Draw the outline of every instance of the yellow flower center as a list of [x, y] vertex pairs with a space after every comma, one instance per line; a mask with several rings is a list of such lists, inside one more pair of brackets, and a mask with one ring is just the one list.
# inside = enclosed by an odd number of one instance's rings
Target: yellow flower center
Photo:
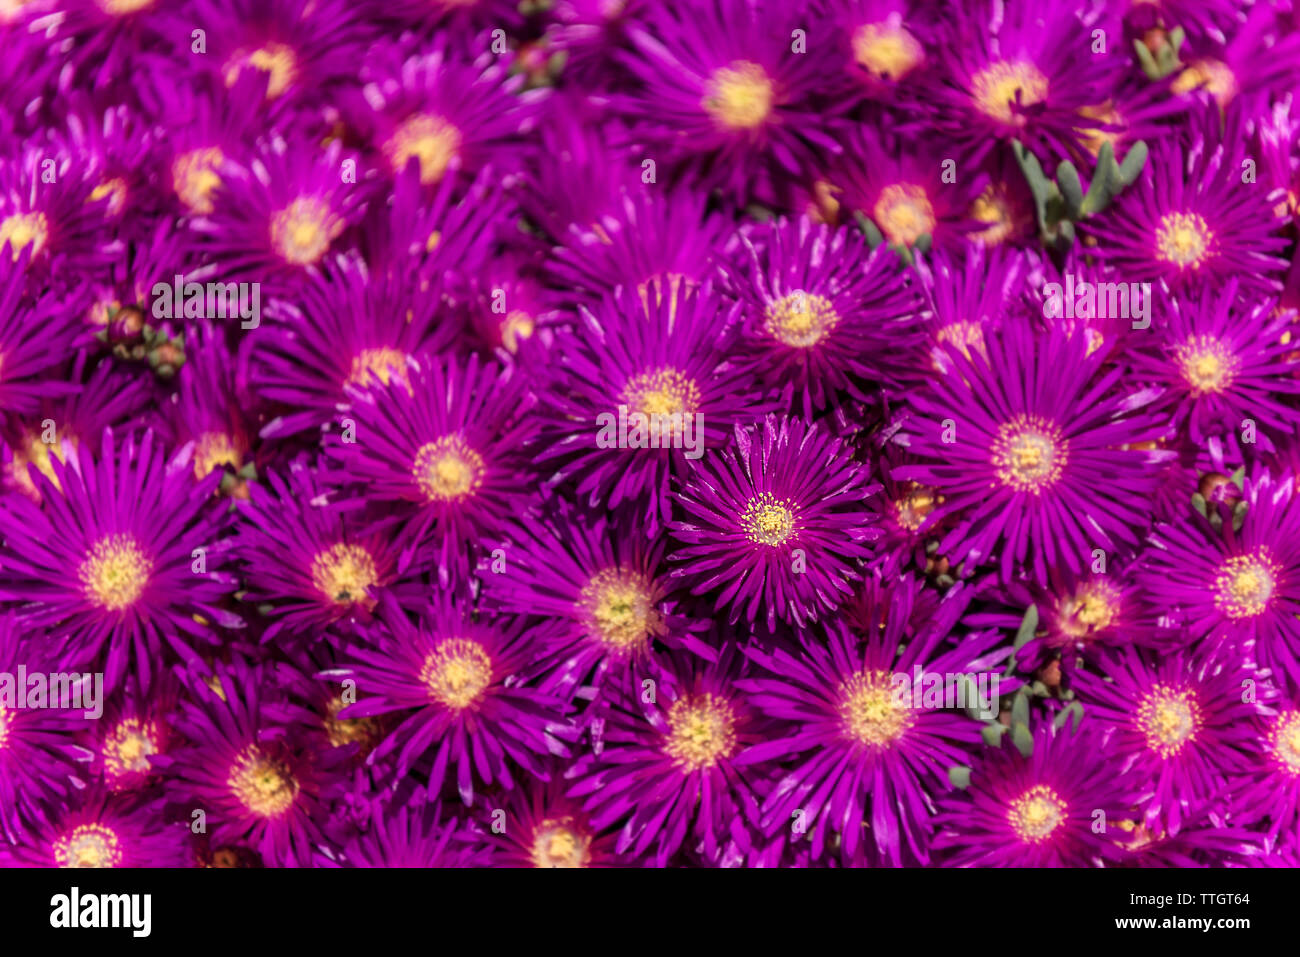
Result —
[[768, 334], [782, 343], [797, 348], [807, 348], [815, 345], [827, 337], [841, 319], [831, 301], [824, 296], [797, 291], [768, 304], [765, 313], [765, 327]]
[[651, 639], [662, 632], [662, 616], [653, 603], [650, 585], [641, 575], [609, 567], [596, 574], [581, 591], [577, 606], [600, 642], [616, 652], [638, 652], [648, 648]]
[[1046, 840], [1065, 820], [1067, 813], [1067, 805], [1054, 790], [1045, 785], [1035, 785], [1012, 803], [1008, 810], [1008, 819], [1013, 829], [1023, 842], [1033, 844]]
[[1118, 613], [1119, 592], [1110, 584], [1101, 579], [1084, 584], [1074, 596], [1061, 602], [1058, 613], [1062, 631], [1078, 640], [1090, 638], [1109, 627]]
[[923, 235], [933, 233], [936, 223], [933, 207], [924, 189], [916, 184], [891, 184], [882, 190], [873, 209], [872, 218], [890, 244], [911, 246]]
[[895, 513], [900, 526], [910, 531], [917, 531], [938, 503], [938, 497], [934, 489], [910, 482], [907, 492], [894, 503]]
[[311, 575], [314, 586], [328, 600], [340, 604], [367, 600], [367, 590], [377, 584], [378, 578], [375, 562], [369, 552], [361, 546], [339, 543], [317, 554], [312, 562]]
[[851, 42], [855, 60], [878, 81], [897, 81], [919, 65], [924, 59], [923, 49], [918, 41], [900, 24], [885, 22], [862, 24], [854, 31]]
[[87, 554], [79, 569], [79, 576], [88, 598], [107, 611], [119, 611], [133, 605], [140, 597], [149, 580], [154, 564], [144, 553], [136, 540], [130, 534], [118, 534], [106, 537], [97, 542]]
[[441, 642], [427, 658], [421, 670], [420, 679], [426, 686], [431, 699], [457, 711], [470, 707], [477, 702], [493, 682], [493, 663], [485, 649], [477, 642], [461, 638], [450, 638]]
[[[1092, 155], [1097, 156], [1105, 143], [1110, 143], [1113, 151], [1117, 150], [1122, 134], [1122, 129], [1087, 128], [1079, 131], [1080, 138]], [[1122, 116], [1117, 112], [1111, 100], [1104, 103], [1080, 107], [1079, 112], [1083, 117], [1097, 121], [1102, 126], [1121, 127], [1125, 124]]]
[[107, 777], [111, 783], [129, 775], [147, 773], [151, 766], [150, 757], [158, 753], [158, 732], [154, 723], [135, 718], [129, 718], [120, 722], [105, 739], [101, 750]]
[[267, 99], [278, 99], [295, 80], [298, 74], [297, 59], [292, 48], [282, 43], [272, 41], [261, 47], [251, 51], [241, 50], [235, 53], [226, 64], [225, 79], [227, 87], [234, 87], [243, 69], [249, 66], [268, 74]]
[[507, 314], [501, 325], [501, 334], [502, 342], [511, 353], [516, 352], [521, 342], [531, 337], [534, 331], [535, 323], [533, 316], [521, 310], [513, 310]]
[[701, 104], [720, 126], [734, 130], [754, 129], [762, 125], [770, 115], [774, 99], [774, 84], [760, 65], [749, 61], [739, 60], [713, 72], [705, 86], [705, 96]]
[[390, 347], [365, 348], [353, 358], [350, 373], [345, 385], [367, 387], [377, 383], [387, 386], [395, 379], [408, 385], [407, 368], [408, 357], [405, 353]]
[[250, 746], [239, 756], [228, 775], [227, 785], [245, 808], [260, 817], [269, 818], [277, 817], [290, 809], [296, 800], [299, 790], [298, 783], [285, 765], [270, 758], [256, 746]]
[[454, 435], [440, 438], [421, 447], [417, 452], [412, 469], [412, 473], [418, 486], [429, 502], [456, 502], [471, 496], [481, 487], [486, 470], [483, 458], [458, 436]]
[[1156, 230], [1156, 252], [1160, 259], [1183, 268], [1197, 269], [1206, 261], [1213, 239], [1213, 234], [1203, 218], [1195, 213], [1166, 213]]
[[1054, 424], [1038, 416], [1022, 414], [1001, 426], [991, 449], [991, 460], [1001, 481], [1007, 486], [1017, 491], [1037, 494], [1054, 484], [1059, 478], [1068, 459], [1068, 443]]
[[585, 868], [590, 861], [590, 838], [579, 830], [568, 820], [559, 821], [547, 819], [540, 824], [534, 833], [531, 852], [533, 866], [539, 868]]
[[417, 113], [406, 119], [396, 130], [385, 145], [384, 150], [395, 172], [401, 172], [412, 156], [418, 159], [421, 184], [428, 185], [439, 182], [458, 155], [462, 144], [462, 136], [457, 128], [439, 116], [425, 113]]
[[108, 197], [107, 210], [111, 216], [118, 216], [124, 211], [128, 192], [128, 188], [125, 180], [121, 178], [110, 178], [96, 186], [90, 194], [89, 201], [93, 203]]
[[206, 432], [197, 440], [195, 449], [194, 472], [196, 479], [202, 479], [215, 470], [227, 466], [237, 470], [240, 466], [242, 455], [229, 435], [223, 432]]
[[1137, 724], [1146, 737], [1148, 747], [1164, 758], [1177, 754], [1187, 742], [1193, 739], [1201, 724], [1200, 709], [1190, 691], [1178, 691], [1162, 686], [1156, 686], [1141, 702], [1137, 710]]
[[1021, 109], [1041, 102], [1046, 98], [1048, 90], [1048, 80], [1033, 63], [1026, 61], [999, 61], [989, 65], [972, 78], [972, 94], [978, 108], [987, 115], [1005, 124], [1014, 125], [1024, 124], [1024, 117], [1012, 111], [1018, 96]]
[[1253, 617], [1263, 613], [1268, 607], [1277, 585], [1278, 566], [1266, 550], [1261, 549], [1253, 554], [1235, 556], [1226, 560], [1217, 573], [1214, 582], [1215, 604], [1219, 611], [1234, 619]]
[[1189, 337], [1188, 342], [1176, 349], [1176, 358], [1183, 376], [1195, 397], [1226, 391], [1231, 385], [1239, 365], [1239, 359], [1220, 340], [1207, 336]]
[[985, 228], [973, 233], [971, 237], [989, 245], [997, 245], [1006, 241], [1015, 227], [1011, 204], [1005, 188], [990, 184], [972, 203], [970, 210], [971, 219], [987, 224]]
[[882, 671], [865, 671], [852, 675], [840, 688], [840, 712], [846, 732], [851, 739], [874, 748], [886, 748], [903, 736], [914, 720], [910, 707], [898, 700], [889, 673]]
[[682, 414], [692, 414], [701, 402], [700, 390], [694, 381], [673, 367], [664, 368], [638, 374], [630, 378], [624, 387], [621, 398], [631, 412], [639, 412], [648, 416]]
[[377, 739], [380, 726], [376, 718], [363, 718], [343, 719], [338, 716], [340, 711], [346, 706], [341, 696], [336, 696], [327, 703], [326, 713], [323, 722], [329, 742], [334, 747], [342, 747], [348, 744], [359, 743], [368, 748]]
[[120, 864], [122, 857], [118, 836], [110, 829], [101, 824], [89, 824], [78, 826], [54, 842], [53, 849], [58, 868], [114, 868]]
[[286, 262], [296, 265], [312, 265], [319, 261], [328, 250], [330, 245], [345, 229], [345, 222], [334, 214], [328, 202], [318, 198], [300, 197], [292, 202], [289, 206], [273, 215], [270, 222], [270, 234], [273, 247]]
[[712, 694], [707, 693], [698, 695], [688, 695], [678, 699], [670, 708], [668, 716], [669, 729], [664, 747], [665, 752], [688, 771], [695, 771], [710, 767], [733, 753], [737, 744], [735, 713], [727, 701]]
[[33, 246], [32, 255], [33, 259], [45, 250], [49, 237], [48, 219], [42, 212], [25, 213], [14, 213], [0, 222], [0, 247], [9, 242], [12, 258], [16, 261], [22, 251], [29, 245]]
[[741, 527], [752, 543], [773, 546], [779, 546], [791, 538], [795, 530], [794, 506], [790, 502], [777, 499], [768, 492], [761, 492], [748, 502], [740, 517]]
[[99, 0], [100, 8], [110, 14], [120, 16], [136, 12], [151, 7], [156, 0]]
[[61, 462], [66, 462], [68, 456], [77, 443], [75, 436], [65, 435], [62, 441], [51, 443], [44, 442], [38, 433], [29, 433], [21, 443], [14, 447], [11, 474], [20, 488], [33, 498], [39, 497], [39, 493], [28, 471], [28, 465], [34, 465], [57, 489], [61, 487], [54, 470], [53, 460], [57, 458]]
[[1270, 732], [1270, 746], [1273, 754], [1292, 777], [1300, 777], [1300, 712], [1292, 711], [1279, 715]]
[[192, 212], [208, 216], [214, 211], [213, 195], [221, 185], [221, 179], [217, 171], [224, 158], [221, 149], [214, 147], [191, 150], [175, 158], [172, 167], [172, 185], [179, 198]]
[[1176, 77], [1171, 86], [1171, 90], [1177, 94], [1184, 94], [1200, 88], [1207, 89], [1221, 107], [1226, 107], [1238, 92], [1237, 80], [1231, 68], [1224, 62], [1211, 58], [1201, 58], [1193, 61]]

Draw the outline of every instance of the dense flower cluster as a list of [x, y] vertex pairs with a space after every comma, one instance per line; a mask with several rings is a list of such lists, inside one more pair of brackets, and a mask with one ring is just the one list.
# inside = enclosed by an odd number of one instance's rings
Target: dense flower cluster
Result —
[[16, 0], [0, 7], [0, 866], [1242, 866], [1294, 861], [1300, 853], [1300, 305], [1300, 10], [1286, 0], [549, 0]]

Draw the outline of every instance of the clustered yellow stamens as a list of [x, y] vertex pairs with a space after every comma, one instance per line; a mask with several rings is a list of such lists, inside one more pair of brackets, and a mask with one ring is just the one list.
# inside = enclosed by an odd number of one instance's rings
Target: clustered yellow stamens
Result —
[[442, 437], [421, 447], [416, 454], [412, 468], [412, 476], [429, 503], [448, 503], [461, 501], [474, 495], [482, 485], [486, 470], [483, 458], [458, 435]]
[[1184, 94], [1196, 89], [1203, 88], [1209, 91], [1220, 107], [1226, 107], [1238, 92], [1237, 80], [1231, 68], [1224, 62], [1211, 58], [1193, 59], [1174, 80], [1170, 89], [1177, 94]]
[[113, 830], [101, 824], [78, 825], [70, 832], [57, 839], [53, 845], [54, 856], [59, 868], [113, 868], [119, 866], [122, 856], [119, 839]]
[[408, 356], [403, 352], [390, 347], [363, 348], [353, 359], [349, 375], [344, 384], [362, 387], [368, 387], [377, 383], [387, 387], [395, 378], [403, 384], [408, 384], [407, 368]]
[[1092, 155], [1097, 156], [1105, 143], [1110, 143], [1113, 151], [1117, 150], [1123, 134], [1124, 120], [1114, 107], [1113, 100], [1104, 103], [1080, 107], [1078, 112], [1084, 117], [1097, 121], [1098, 127], [1080, 130], [1080, 138]]
[[1178, 366], [1194, 397], [1198, 397], [1213, 393], [1222, 393], [1231, 386], [1240, 364], [1238, 357], [1220, 340], [1214, 337], [1204, 335], [1189, 337], [1188, 341], [1176, 348], [1175, 355]]
[[621, 400], [631, 412], [638, 412], [648, 416], [695, 413], [701, 401], [701, 393], [695, 381], [673, 367], [663, 367], [631, 376], [622, 390]]
[[1019, 95], [1019, 104], [1022, 109], [1042, 102], [1048, 94], [1048, 80], [1034, 63], [1027, 61], [998, 61], [989, 65], [974, 76], [971, 82], [971, 92], [978, 108], [987, 115], [1005, 124], [1019, 125], [1024, 123], [1024, 117], [1014, 112], [1013, 107]]
[[1164, 759], [1177, 754], [1189, 741], [1193, 740], [1202, 723], [1201, 710], [1190, 690], [1176, 690], [1162, 685], [1158, 685], [1140, 701], [1136, 715], [1137, 725], [1145, 735], [1148, 747]]
[[800, 290], [770, 302], [765, 309], [765, 328], [768, 334], [786, 345], [798, 348], [807, 348], [817, 344], [827, 337], [840, 321], [840, 317], [829, 298]]
[[1071, 597], [1061, 601], [1058, 607], [1058, 614], [1061, 630], [1076, 640], [1090, 639], [1110, 626], [1118, 615], [1120, 591], [1104, 579], [1096, 579], [1085, 584]]
[[840, 713], [846, 733], [850, 739], [873, 748], [886, 748], [902, 737], [915, 719], [911, 708], [899, 699], [888, 672], [878, 671], [862, 671], [847, 679], [840, 687]]
[[0, 706], [0, 749], [3, 749], [7, 744], [10, 732], [10, 719], [7, 715], [3, 706]]
[[234, 87], [243, 68], [251, 67], [267, 73], [267, 98], [273, 100], [282, 95], [297, 78], [298, 74], [297, 58], [292, 48], [283, 43], [272, 41], [257, 49], [237, 51], [227, 62], [225, 72], [226, 87]]
[[367, 601], [367, 590], [378, 584], [378, 575], [375, 560], [363, 546], [339, 543], [315, 555], [311, 565], [311, 576], [314, 586], [327, 600], [340, 604]]
[[934, 489], [914, 482], [908, 484], [906, 492], [894, 502], [895, 515], [900, 526], [910, 531], [917, 531], [929, 515], [941, 500]]
[[[955, 346], [968, 361], [974, 353], [984, 355], [985, 351], [983, 326], [979, 323], [965, 320], [961, 320], [944, 325], [935, 334], [936, 344]], [[950, 362], [940, 349], [934, 356], [935, 367], [940, 371], [944, 371]]]
[[1016, 834], [1026, 843], [1036, 844], [1045, 840], [1063, 824], [1067, 816], [1067, 805], [1053, 789], [1045, 785], [1035, 785], [1012, 803], [1008, 809], [1008, 820]]
[[761, 66], [750, 61], [739, 60], [714, 71], [706, 83], [702, 107], [723, 127], [735, 130], [755, 129], [766, 121], [772, 110], [775, 94], [773, 83]]
[[972, 203], [969, 212], [970, 218], [987, 225], [983, 229], [973, 232], [970, 237], [991, 246], [1003, 243], [1010, 237], [1016, 226], [1009, 194], [1005, 184], [989, 184]]
[[517, 352], [521, 342], [531, 337], [535, 328], [535, 321], [533, 316], [521, 310], [514, 310], [507, 313], [501, 324], [501, 334], [502, 342], [511, 353]]
[[0, 221], [0, 247], [4, 246], [6, 242], [10, 244], [12, 258], [16, 261], [23, 250], [29, 245], [33, 246], [31, 255], [33, 259], [44, 251], [48, 243], [49, 235], [49, 227], [47, 217], [41, 211], [30, 213], [15, 213]]
[[406, 119], [396, 130], [385, 145], [384, 150], [395, 172], [402, 172], [411, 157], [417, 157], [421, 184], [428, 185], [439, 182], [459, 154], [462, 142], [462, 135], [455, 126], [440, 116], [426, 113], [417, 113]]
[[134, 13], [152, 6], [156, 0], [98, 0], [100, 7], [107, 13], [118, 16]]
[[128, 534], [116, 534], [101, 539], [88, 552], [79, 569], [79, 576], [88, 598], [106, 610], [119, 611], [133, 605], [140, 597], [148, 583], [154, 564], [145, 554], [135, 538]]
[[362, 745], [363, 750], [368, 749], [377, 739], [380, 728], [376, 718], [342, 718], [338, 715], [346, 706], [341, 696], [336, 696], [327, 703], [325, 716], [323, 722], [328, 740], [333, 747], [341, 747], [353, 743], [358, 743]]
[[1280, 568], [1266, 549], [1260, 548], [1253, 553], [1229, 557], [1220, 567], [1213, 582], [1215, 606], [1219, 611], [1234, 619], [1253, 617], [1263, 613], [1268, 607], [1276, 588]]
[[39, 492], [34, 483], [28, 470], [28, 465], [34, 465], [56, 488], [62, 490], [54, 469], [53, 460], [57, 458], [61, 462], [66, 462], [70, 452], [77, 444], [74, 436], [66, 434], [61, 442], [45, 443], [40, 434], [34, 432], [28, 434], [14, 449], [11, 471], [15, 481], [21, 489], [33, 498], [39, 498]]
[[854, 57], [858, 64], [876, 79], [882, 81], [897, 81], [917, 67], [924, 59], [923, 47], [900, 23], [884, 21], [863, 24], [854, 31], [851, 42]]
[[335, 214], [327, 200], [315, 197], [299, 197], [270, 218], [270, 234], [273, 248], [286, 262], [296, 265], [311, 265], [317, 263], [327, 252], [332, 242], [345, 230], [346, 222]]
[[1060, 477], [1068, 458], [1069, 444], [1056, 425], [1040, 416], [1021, 414], [1001, 426], [991, 448], [991, 460], [1001, 481], [1007, 486], [1017, 491], [1037, 494], [1054, 484]]
[[217, 171], [224, 159], [222, 151], [216, 147], [193, 149], [175, 158], [172, 167], [172, 181], [174, 190], [183, 203], [193, 212], [203, 215], [210, 215], [214, 210], [214, 194], [221, 185], [221, 179]]
[[130, 776], [148, 773], [151, 767], [150, 757], [159, 752], [159, 735], [157, 726], [153, 722], [137, 718], [128, 718], [121, 721], [105, 738], [102, 747], [102, 755], [106, 776], [111, 786]]
[[923, 235], [932, 234], [937, 222], [930, 199], [922, 186], [909, 183], [890, 184], [882, 189], [872, 210], [872, 218], [890, 244], [911, 246]]
[[194, 474], [197, 479], [202, 479], [215, 470], [227, 466], [237, 470], [241, 466], [242, 454], [235, 442], [226, 432], [214, 431], [205, 433], [196, 440], [194, 458]]
[[752, 543], [773, 546], [778, 546], [790, 539], [795, 532], [795, 507], [791, 502], [778, 499], [768, 492], [761, 492], [749, 500], [740, 516], [740, 526]]
[[1269, 733], [1269, 746], [1274, 756], [1290, 776], [1300, 778], [1300, 712], [1292, 711], [1279, 714]]
[[665, 752], [687, 770], [695, 771], [714, 766], [721, 760], [731, 755], [737, 746], [736, 717], [731, 705], [724, 699], [709, 693], [681, 697], [669, 708], [668, 721], [669, 728], [664, 746]]
[[1213, 238], [1213, 234], [1205, 221], [1199, 214], [1177, 212], [1166, 214], [1161, 220], [1156, 230], [1155, 241], [1157, 254], [1161, 260], [1183, 268], [1198, 269], [1209, 259]]
[[531, 850], [531, 857], [534, 868], [585, 868], [590, 860], [591, 837], [583, 832], [574, 822], [567, 819], [546, 819], [539, 824], [534, 832]]
[[639, 652], [647, 649], [651, 640], [663, 632], [662, 614], [655, 606], [650, 584], [642, 574], [608, 567], [596, 574], [583, 588], [576, 604], [594, 635], [602, 644], [618, 653]]
[[229, 772], [227, 784], [231, 791], [246, 809], [262, 818], [272, 818], [283, 814], [289, 810], [295, 802], [299, 791], [298, 783], [287, 766], [281, 762], [274, 760], [255, 745], [247, 748], [239, 755]]
[[449, 638], [442, 641], [426, 658], [419, 676], [427, 688], [430, 698], [453, 710], [462, 710], [475, 704], [493, 682], [493, 663], [486, 650], [477, 642], [462, 638]]
[[92, 191], [88, 201], [92, 203], [108, 198], [106, 206], [108, 213], [112, 216], [118, 216], [124, 211], [128, 194], [128, 187], [126, 181], [118, 176], [106, 180], [97, 185]]

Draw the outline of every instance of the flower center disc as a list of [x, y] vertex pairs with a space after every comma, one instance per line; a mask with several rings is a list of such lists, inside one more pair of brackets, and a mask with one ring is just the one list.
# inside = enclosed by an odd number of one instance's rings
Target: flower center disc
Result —
[[753, 62], [741, 60], [715, 71], [707, 81], [702, 105], [720, 125], [735, 130], [753, 129], [762, 125], [771, 113], [774, 97], [774, 88], [771, 80], [761, 66]]
[[426, 686], [431, 698], [454, 710], [462, 710], [474, 704], [492, 683], [493, 669], [491, 658], [479, 643], [468, 639], [452, 638], [443, 641], [426, 659], [420, 677]]

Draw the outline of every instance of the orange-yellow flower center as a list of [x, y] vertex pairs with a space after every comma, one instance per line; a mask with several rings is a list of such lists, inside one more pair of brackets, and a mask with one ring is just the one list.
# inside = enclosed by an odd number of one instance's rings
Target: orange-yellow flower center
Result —
[[273, 248], [286, 262], [296, 265], [311, 265], [317, 263], [327, 252], [332, 241], [344, 231], [346, 222], [335, 214], [327, 201], [312, 197], [299, 197], [270, 218], [270, 235]]
[[385, 145], [384, 150], [395, 172], [401, 172], [413, 156], [418, 159], [421, 184], [428, 185], [439, 182], [460, 153], [462, 137], [458, 129], [442, 117], [426, 113], [417, 113], [406, 119], [396, 130]]
[[33, 259], [45, 250], [49, 237], [48, 221], [43, 212], [15, 213], [0, 221], [0, 247], [4, 246], [6, 242], [10, 245], [12, 258], [16, 261], [23, 250], [29, 245], [33, 247], [31, 255]]
[[53, 845], [54, 856], [59, 868], [113, 868], [119, 866], [122, 856], [119, 839], [113, 830], [100, 823], [80, 825], [56, 840]]
[[768, 303], [765, 312], [765, 328], [768, 334], [784, 344], [797, 348], [807, 348], [815, 345], [825, 339], [840, 321], [840, 317], [829, 298], [800, 290]]
[[1188, 742], [1194, 739], [1202, 721], [1200, 708], [1191, 692], [1187, 690], [1179, 691], [1159, 685], [1144, 697], [1138, 707], [1136, 720], [1139, 728], [1145, 735], [1148, 747], [1164, 758], [1177, 754]]
[[420, 674], [420, 679], [425, 685], [431, 698], [449, 708], [458, 711], [474, 705], [491, 685], [493, 678], [493, 663], [486, 650], [477, 642], [461, 638], [444, 639], [427, 657]]
[[568, 819], [560, 820], [547, 819], [537, 826], [533, 837], [531, 855], [533, 866], [539, 868], [584, 868], [589, 864], [591, 839]]
[[862, 24], [853, 32], [851, 43], [854, 57], [858, 64], [875, 78], [882, 81], [897, 81], [917, 67], [925, 59], [922, 45], [899, 23], [886, 21]]
[[533, 316], [521, 310], [511, 310], [505, 317], [501, 324], [501, 334], [502, 342], [511, 353], [517, 352], [521, 342], [531, 337], [535, 328], [535, 321]]
[[172, 167], [172, 185], [179, 198], [192, 212], [208, 216], [214, 209], [213, 195], [221, 185], [221, 179], [217, 171], [224, 158], [222, 151], [216, 147], [193, 149], [175, 158]]
[[1156, 230], [1156, 252], [1160, 259], [1184, 269], [1197, 269], [1208, 259], [1214, 235], [1200, 214], [1179, 212], [1166, 214], [1161, 220]]
[[408, 357], [406, 353], [390, 347], [377, 347], [362, 349], [353, 359], [349, 375], [344, 385], [367, 387], [377, 383], [387, 386], [395, 379], [404, 385], [408, 383], [407, 369]]
[[339, 713], [347, 706], [341, 696], [336, 696], [327, 703], [325, 716], [323, 722], [328, 739], [333, 747], [341, 747], [353, 743], [360, 743], [364, 749], [368, 749], [377, 740], [380, 729], [379, 721], [374, 718], [340, 718]]
[[133, 605], [140, 597], [148, 583], [154, 562], [147, 557], [134, 537], [128, 534], [116, 534], [101, 539], [88, 552], [79, 569], [79, 576], [88, 598], [106, 610], [119, 611]]
[[250, 67], [268, 74], [267, 98], [272, 100], [281, 96], [296, 79], [298, 74], [297, 58], [292, 48], [285, 44], [272, 41], [261, 47], [251, 50], [239, 50], [227, 61], [225, 72], [226, 87], [234, 87], [243, 69]]
[[700, 391], [694, 380], [674, 368], [665, 367], [635, 375], [628, 380], [622, 392], [621, 399], [631, 412], [637, 412], [650, 416], [694, 413], [701, 401]]
[[969, 214], [971, 218], [986, 225], [986, 227], [971, 234], [971, 238], [991, 246], [1003, 243], [1010, 237], [1017, 224], [1014, 220], [1011, 203], [1006, 187], [990, 184], [971, 204]]
[[341, 604], [367, 600], [367, 591], [378, 583], [378, 575], [374, 559], [366, 549], [357, 545], [339, 543], [315, 555], [311, 568], [311, 577], [314, 585], [321, 594], [330, 601]]
[[1071, 597], [1062, 601], [1057, 609], [1061, 630], [1076, 640], [1085, 640], [1093, 637], [1110, 626], [1118, 614], [1119, 591], [1108, 582], [1098, 579], [1085, 584]]
[[1214, 601], [1219, 611], [1234, 619], [1253, 617], [1263, 613], [1267, 609], [1277, 586], [1277, 580], [1280, 569], [1267, 550], [1259, 549], [1255, 553], [1228, 558], [1220, 567], [1214, 581]]
[[991, 460], [1001, 481], [1007, 486], [1017, 491], [1037, 494], [1054, 484], [1060, 477], [1068, 458], [1068, 443], [1057, 426], [1040, 416], [1021, 414], [1001, 426], [991, 449]]
[[1274, 756], [1291, 777], [1300, 778], [1300, 712], [1292, 711], [1280, 714], [1271, 728], [1269, 739], [1269, 745]]
[[455, 502], [470, 497], [481, 487], [486, 470], [483, 458], [457, 434], [440, 438], [421, 447], [416, 454], [412, 470], [416, 482], [428, 502]]
[[1045, 785], [1034, 785], [1008, 807], [1008, 819], [1013, 829], [1023, 842], [1033, 844], [1046, 840], [1065, 821], [1067, 814], [1067, 805], [1053, 789]]
[[1238, 91], [1237, 79], [1229, 66], [1220, 60], [1209, 58], [1202, 58], [1193, 61], [1176, 77], [1171, 86], [1173, 93], [1183, 94], [1202, 88], [1207, 90], [1221, 107], [1226, 107]]
[[1213, 337], [1203, 335], [1198, 337], [1189, 337], [1188, 342], [1178, 347], [1175, 353], [1179, 368], [1193, 395], [1197, 397], [1213, 393], [1222, 393], [1231, 386], [1240, 363], [1238, 359], [1223, 342]]
[[622, 653], [644, 651], [651, 640], [662, 632], [662, 616], [654, 603], [650, 585], [641, 574], [608, 567], [596, 574], [582, 589], [577, 605], [596, 638], [611, 650]]
[[752, 130], [762, 125], [770, 115], [774, 100], [774, 87], [772, 81], [760, 65], [749, 61], [739, 60], [714, 71], [705, 84], [705, 93], [702, 105], [720, 126], [734, 130]]
[[120, 786], [125, 778], [148, 773], [151, 767], [150, 757], [159, 752], [159, 740], [158, 729], [153, 722], [135, 718], [128, 718], [121, 721], [105, 738], [101, 749], [106, 778], [113, 789]]
[[939, 502], [939, 497], [934, 489], [914, 483], [909, 483], [907, 490], [894, 504], [895, 513], [900, 526], [910, 531], [917, 531]]
[[287, 766], [271, 758], [255, 746], [250, 746], [241, 753], [229, 771], [227, 784], [231, 791], [246, 809], [262, 818], [272, 818], [284, 814], [293, 806], [299, 792], [299, 785]]
[[118, 176], [99, 183], [91, 192], [89, 202], [97, 202], [107, 197], [108, 201], [106, 205], [108, 213], [112, 216], [118, 216], [124, 211], [128, 192], [128, 187], [126, 181]]
[[840, 713], [846, 732], [850, 739], [873, 748], [887, 748], [901, 737], [915, 720], [911, 708], [898, 698], [889, 673], [877, 670], [860, 672], [847, 679], [840, 688]]
[[156, 0], [99, 0], [100, 7], [107, 13], [118, 16], [129, 14], [151, 7]]
[[736, 751], [737, 741], [735, 712], [724, 698], [708, 693], [680, 697], [668, 711], [668, 731], [664, 747], [665, 752], [688, 771], [696, 771], [713, 766]]
[[1019, 103], [1020, 108], [1030, 107], [1043, 101], [1048, 94], [1048, 80], [1035, 64], [1028, 61], [997, 61], [984, 68], [972, 78], [972, 95], [978, 108], [987, 115], [1005, 124], [1018, 125], [1024, 123], [1024, 117], [1013, 110], [1014, 104]]
[[890, 184], [882, 189], [872, 211], [872, 218], [890, 244], [911, 246], [923, 235], [932, 234], [936, 224], [933, 207], [924, 188], [913, 183]]
[[196, 441], [194, 457], [194, 474], [197, 479], [202, 479], [215, 470], [227, 465], [236, 470], [240, 467], [242, 455], [235, 443], [227, 433], [214, 431], [205, 433]]
[[795, 531], [795, 507], [789, 501], [778, 499], [768, 492], [761, 492], [749, 500], [740, 516], [741, 527], [752, 543], [773, 546], [781, 545], [791, 538]]

